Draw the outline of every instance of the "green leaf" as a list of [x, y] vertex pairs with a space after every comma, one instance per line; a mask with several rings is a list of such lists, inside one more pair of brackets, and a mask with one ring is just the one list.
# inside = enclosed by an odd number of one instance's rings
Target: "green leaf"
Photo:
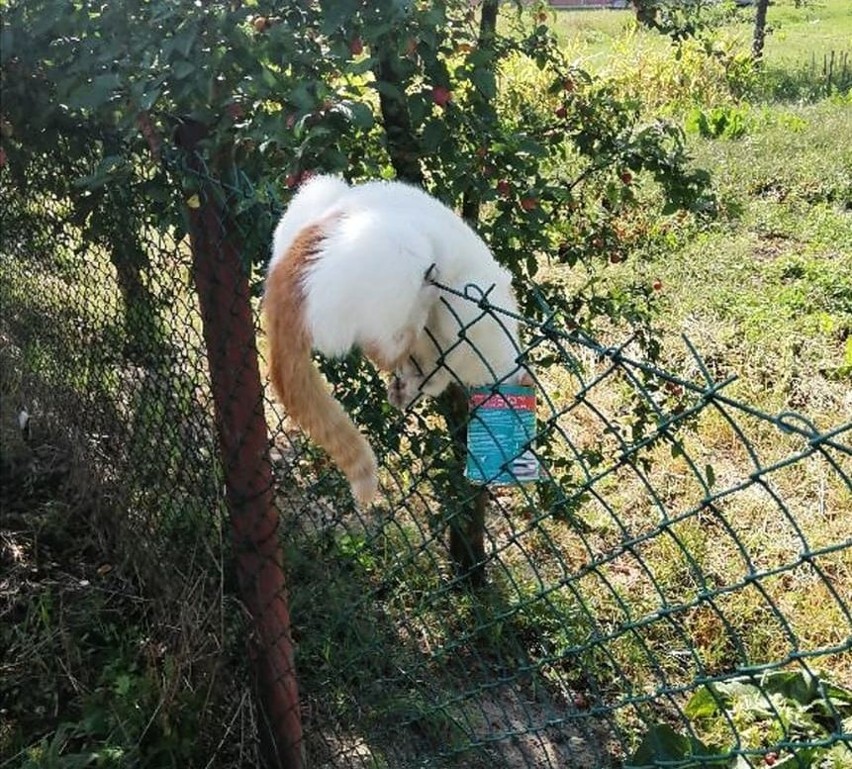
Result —
[[345, 25], [356, 15], [359, 4], [356, 0], [336, 0], [336, 2], [323, 4], [323, 10], [322, 25], [323, 31], [328, 34], [332, 34]]
[[0, 32], [0, 56], [5, 61], [11, 59], [14, 54], [14, 35], [12, 29], [6, 24]]
[[121, 77], [115, 73], [96, 76], [90, 83], [82, 84], [74, 89], [68, 98], [68, 106], [77, 109], [87, 109], [96, 110], [106, 105], [111, 99], [121, 83]]
[[495, 75], [491, 70], [477, 68], [473, 72], [470, 79], [477, 88], [484, 98], [490, 100], [496, 97], [497, 93], [497, 87]]
[[330, 109], [330, 113], [338, 113], [342, 115], [350, 122], [363, 129], [367, 129], [371, 128], [374, 122], [373, 114], [369, 106], [365, 103], [349, 101], [340, 101]]
[[685, 714], [691, 719], [709, 718], [715, 715], [719, 712], [720, 706], [727, 707], [726, 700], [713, 690], [710, 685], [705, 685], [699, 689], [691, 696], [684, 709]]
[[[307, 111], [313, 108], [316, 100], [312, 95], [307, 84], [301, 83], [290, 91], [287, 97], [290, 102], [301, 111]], [[264, 69], [264, 72], [269, 71]], [[275, 77], [272, 81], [275, 82]]]
[[184, 58], [189, 58], [189, 57], [198, 34], [198, 27], [186, 27], [166, 43], [163, 48], [167, 58], [171, 58], [169, 53], [176, 52]]
[[139, 105], [142, 111], [147, 111], [151, 109], [159, 98], [161, 91], [162, 90], [158, 87], [144, 93], [140, 100]]
[[432, 119], [427, 122], [421, 136], [421, 145], [424, 150], [429, 153], [435, 152], [443, 143], [447, 136], [447, 127], [443, 120], [437, 119]]
[[823, 683], [823, 689], [826, 695], [832, 702], [835, 707], [844, 714], [848, 714], [852, 715], [852, 692], [849, 688], [834, 684], [827, 684]]
[[813, 676], [807, 674], [803, 671], [776, 671], [764, 675], [760, 682], [761, 688], [769, 694], [776, 693], [788, 699], [792, 699], [804, 705], [809, 704], [818, 695], [817, 684], [817, 679]]
[[404, 99], [405, 95], [401, 88], [397, 85], [386, 81], [377, 81], [371, 85], [380, 93], [393, 99], [400, 100]]
[[765, 704], [766, 700], [758, 687], [753, 683], [751, 678], [740, 678], [717, 683], [714, 686], [719, 693], [731, 698], [735, 698], [750, 702], [761, 702]]
[[727, 763], [727, 758], [723, 757], [716, 751], [711, 751], [698, 739], [677, 733], [668, 724], [656, 724], [649, 729], [632, 758], [624, 766], [628, 768], [658, 764], [665, 762], [678, 762], [680, 769], [689, 769], [708, 766], [719, 766]]
[[116, 693], [122, 696], [126, 696], [130, 691], [132, 687], [132, 680], [130, 676], [126, 674], [120, 674], [115, 681], [115, 689]]
[[832, 709], [844, 716], [852, 712], [852, 691], [838, 685], [822, 682], [815, 676], [803, 671], [776, 671], [766, 674], [761, 680], [761, 687], [769, 694], [776, 694], [804, 706], [808, 706], [827, 716], [831, 716]]
[[528, 136], [526, 136], [521, 138], [517, 146], [517, 151], [519, 152], [528, 154], [533, 157], [541, 157], [547, 154], [546, 147], [536, 139]]
[[716, 484], [716, 478], [714, 468], [708, 463], [705, 467], [705, 473], [708, 487], [711, 488]]
[[374, 115], [369, 105], [362, 102], [353, 102], [350, 104], [351, 110], [351, 118], [353, 123], [360, 128], [366, 130], [371, 128], [374, 123]]
[[366, 57], [351, 64], [349, 69], [350, 75], [362, 75], [371, 71], [376, 62], [376, 57]]

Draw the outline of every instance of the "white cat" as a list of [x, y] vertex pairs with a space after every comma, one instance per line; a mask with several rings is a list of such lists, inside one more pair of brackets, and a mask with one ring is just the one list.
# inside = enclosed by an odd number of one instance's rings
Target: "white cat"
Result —
[[370, 182], [352, 187], [337, 177], [318, 176], [303, 185], [276, 226], [263, 303], [269, 344], [270, 380], [290, 416], [325, 450], [347, 477], [357, 502], [368, 505], [377, 491], [377, 463], [370, 446], [331, 394], [311, 359], [312, 348], [330, 357], [343, 356], [356, 346], [379, 368], [394, 373], [388, 396], [394, 405], [403, 409], [421, 394], [438, 395], [453, 381], [469, 386], [526, 383], [528, 376], [517, 362], [520, 352], [517, 323], [512, 316], [482, 309], [477, 303], [436, 287], [435, 282], [462, 293], [474, 286], [473, 299], [486, 292], [489, 305], [518, 314], [509, 273], [497, 264], [486, 245], [456, 213], [419, 189], [397, 182]]

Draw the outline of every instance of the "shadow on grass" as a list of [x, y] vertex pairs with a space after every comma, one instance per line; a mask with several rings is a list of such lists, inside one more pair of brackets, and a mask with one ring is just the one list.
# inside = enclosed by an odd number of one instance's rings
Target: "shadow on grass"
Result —
[[793, 65], [780, 66], [766, 65], [763, 73], [761, 87], [763, 97], [769, 101], [788, 102], [815, 102], [830, 97], [848, 98], [852, 87], [852, 54], [848, 51], [832, 51], [824, 54], [821, 60], [814, 55], [809, 62]]
[[301, 695], [306, 704], [305, 733], [311, 764], [328, 768], [353, 766], [408, 767], [429, 757], [431, 767], [606, 767], [618, 765], [622, 750], [610, 717], [594, 714], [595, 689], [592, 660], [558, 653], [587, 632], [580, 613], [554, 599], [537, 601], [517, 593], [516, 587], [497, 576], [474, 592], [450, 577], [449, 563], [436, 560], [435, 547], [423, 547], [421, 534], [389, 519], [371, 532], [345, 526], [307, 533], [294, 526], [284, 532]]

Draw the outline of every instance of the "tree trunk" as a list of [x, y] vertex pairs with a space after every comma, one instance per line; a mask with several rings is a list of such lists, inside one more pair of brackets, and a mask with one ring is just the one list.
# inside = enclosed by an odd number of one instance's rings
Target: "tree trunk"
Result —
[[633, 0], [634, 4], [636, 19], [638, 23], [650, 29], [660, 29], [657, 20], [657, 15], [658, 11], [655, 0]]
[[380, 108], [386, 137], [388, 152], [398, 178], [422, 187], [423, 177], [419, 161], [419, 146], [411, 126], [411, 121], [398, 64], [399, 52], [396, 38], [391, 33], [384, 36], [376, 46], [375, 54], [378, 60], [372, 69], [378, 83], [386, 86], [379, 89]]
[[[467, 449], [466, 434], [468, 408], [466, 391], [454, 383], [438, 400], [438, 407], [443, 416], [452, 439], [453, 466], [452, 477], [456, 480], [452, 488], [455, 499], [449, 501], [450, 515], [449, 525], [450, 535], [449, 550], [457, 572], [475, 586], [483, 583], [485, 558], [484, 531], [488, 491], [468, 482], [464, 475]], [[404, 86], [397, 63], [398, 47], [392, 36], [388, 35], [377, 46], [374, 73], [379, 82], [387, 83], [390, 87], [380, 91], [380, 107], [391, 161], [399, 179], [423, 186], [423, 176], [419, 160], [419, 147], [413, 131], [404, 93]], [[485, 0], [482, 6], [479, 34], [479, 49], [493, 51], [499, 5], [499, 0]], [[462, 216], [473, 225], [478, 221], [481, 202], [476, 191], [468, 191], [462, 202]], [[489, 64], [493, 67], [493, 55]]]
[[752, 59], [757, 65], [762, 61], [766, 32], [766, 19], [769, 0], [757, 0], [755, 21], [752, 50]]
[[[496, 30], [499, 7], [499, 0], [485, 0], [482, 7], [479, 32], [479, 50], [489, 54], [488, 66], [493, 70], [494, 41], [496, 37]], [[472, 187], [465, 193], [462, 203], [462, 217], [474, 227], [479, 218], [481, 205], [481, 197], [476, 189]], [[478, 106], [484, 110], [488, 110], [493, 113], [493, 107], [486, 99]]]
[[485, 578], [485, 514], [488, 498], [488, 489], [471, 484], [466, 478], [468, 403], [465, 389], [453, 382], [440, 397], [438, 403], [452, 439], [452, 450], [455, 467], [452, 476], [454, 480], [452, 488], [455, 498], [449, 522], [450, 541], [449, 550], [457, 574], [474, 586], [483, 585]]

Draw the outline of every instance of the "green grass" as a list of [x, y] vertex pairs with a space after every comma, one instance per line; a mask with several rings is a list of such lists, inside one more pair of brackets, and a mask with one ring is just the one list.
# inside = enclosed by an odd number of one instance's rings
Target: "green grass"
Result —
[[[115, 325], [120, 303], [107, 262], [97, 250], [82, 267], [104, 277], [85, 292], [73, 272], [73, 257], [63, 249], [32, 249], [68, 261], [63, 281], [54, 276], [28, 252], [28, 241], [19, 240], [15, 261], [3, 253], [3, 301], [16, 312], [4, 314], [0, 338], [0, 572], [0, 647], [4, 648], [0, 674], [0, 766], [33, 769], [70, 769], [74, 767], [193, 766], [221, 740], [221, 728], [249, 699], [246, 693], [232, 703], [215, 699], [212, 684], [225, 676], [226, 658], [239, 659], [222, 648], [240, 637], [240, 611], [233, 606], [217, 620], [223, 597], [210, 579], [222, 563], [222, 552], [214, 555], [215, 519], [197, 478], [188, 490], [176, 479], [195, 455], [201, 467], [211, 468], [210, 457], [186, 453], [183, 437], [169, 429], [185, 378], [149, 376], [135, 391], [127, 388], [127, 372], [115, 365], [124, 338]], [[105, 437], [82, 433], [79, 413], [116, 429], [125, 418], [142, 436], [159, 435], [159, 467], [151, 459], [150, 446], [123, 433], [124, 450], [138, 458], [116, 494], [115, 479], [96, 468], [82, 444]], [[165, 502], [148, 488], [172, 473], [175, 493]], [[21, 434], [15, 417], [23, 404], [32, 414], [30, 435]], [[176, 410], [185, 413], [190, 407], [186, 398]]]
[[[771, 5], [768, 14], [768, 30], [764, 51], [765, 77], [760, 91], [750, 95], [771, 101], [776, 99], [797, 100], [823, 93], [826, 81], [848, 88], [852, 78], [852, 15], [846, 0], [816, 0], [797, 8], [793, 0], [779, 0]], [[632, 11], [556, 12], [554, 27], [566, 53], [581, 67], [595, 74], [620, 76], [628, 72], [627, 82], [634, 87], [639, 86], [645, 98], [671, 97], [670, 83], [664, 81], [662, 90], [659, 81], [660, 74], [671, 74], [670, 46], [667, 39], [654, 31], [637, 26]], [[711, 33], [716, 54], [713, 60], [704, 59], [703, 69], [694, 82], [683, 82], [692, 96], [702, 98], [707, 105], [707, 94], [701, 94], [700, 83], [715, 70], [725, 71], [735, 82], [746, 73], [731, 57], [738, 50], [746, 60], [749, 54], [753, 32], [754, 10], [740, 9], [713, 28]], [[641, 83], [650, 81], [655, 88], [641, 88]], [[695, 46], [687, 45], [685, 49], [687, 58]]]
[[661, 324], [673, 335], [685, 331], [707, 355], [724, 356], [726, 371], [737, 370], [752, 383], [748, 395], [766, 408], [791, 407], [808, 411], [825, 426], [852, 417], [845, 394], [852, 363], [849, 342], [852, 326], [852, 147], [836, 140], [848, 128], [852, 110], [843, 102], [824, 100], [814, 105], [762, 107], [753, 111], [745, 137], [736, 140], [690, 139], [696, 163], [712, 172], [723, 213], [717, 222], [699, 230], [684, 248], [647, 267], [665, 282]]
[[[846, 0], [815, 0], [797, 7], [794, 0], [778, 0], [771, 4], [767, 17], [769, 31], [765, 46], [765, 58], [769, 65], [794, 67], [811, 62], [814, 56], [820, 61], [823, 53], [849, 51], [852, 35], [852, 15]], [[666, 47], [666, 40], [653, 31], [642, 28], [636, 30], [635, 15], [631, 10], [600, 10], [581, 12], [558, 12], [554, 14], [554, 28], [564, 49], [570, 53], [576, 53], [581, 61], [594, 64], [598, 62], [607, 63], [615, 54], [615, 43], [627, 33], [636, 32], [639, 46]], [[754, 9], [743, 8], [737, 11], [720, 26], [723, 34], [750, 43], [753, 32]]]
[[[612, 55], [613, 43], [635, 27], [635, 15], [629, 11], [587, 11], [582, 13], [566, 12], [557, 12], [554, 16], [554, 27], [563, 50], [570, 54], [575, 54], [583, 64], [593, 64], [596, 62], [604, 62]], [[664, 43], [657, 35], [649, 35], [648, 39]]]
[[[4, 650], [0, 688], [0, 765], [34, 768], [86, 766], [162, 766], [188, 761], [193, 754], [203, 694], [177, 683], [192, 665], [150, 620], [153, 598], [134, 588], [134, 575], [128, 565], [118, 563], [109, 545], [113, 528], [98, 515], [99, 501], [92, 490], [97, 486], [82, 468], [71, 443], [48, 430], [42, 415], [37, 416], [30, 440], [24, 440], [13, 421], [5, 418], [21, 401], [20, 382], [5, 374], [0, 382], [2, 456], [0, 460], [0, 503], [3, 513], [0, 559], [4, 575], [0, 590], [0, 645]], [[166, 684], [161, 674], [160, 664], [175, 677]], [[4, 369], [13, 362], [3, 347]]]
[[772, 5], [767, 16], [771, 32], [766, 41], [765, 54], [768, 66], [784, 66], [793, 68], [810, 63], [814, 57], [820, 62], [824, 53], [849, 51], [852, 46], [852, 14], [848, 3], [843, 0], [816, 0], [797, 8], [793, 0], [780, 0]]
[[[556, 28], [566, 50], [582, 65], [616, 82], [624, 93], [642, 93], [648, 121], [660, 115], [686, 128], [688, 145], [696, 166], [710, 170], [721, 213], [713, 223], [675, 220], [654, 223], [667, 234], [668, 245], [650, 255], [636, 254], [630, 266], [611, 269], [611, 281], [627, 285], [635, 280], [660, 280], [658, 325], [665, 336], [670, 365], [684, 364], [679, 337], [685, 333], [722, 373], [743, 376], [736, 392], [769, 410], [791, 408], [808, 411], [824, 427], [852, 417], [846, 386], [852, 367], [852, 147], [840, 138], [852, 131], [852, 96], [836, 87], [842, 78], [835, 70], [833, 85], [827, 87], [821, 61], [833, 53], [836, 63], [852, 53], [852, 14], [846, 0], [825, 0], [796, 8], [792, 0], [771, 4], [763, 74], [750, 74], [749, 51], [753, 10], [741, 9], [713, 32], [715, 56], [708, 58], [699, 45], [687, 45], [678, 57], [668, 41], [655, 32], [636, 28], [631, 11], [608, 11], [556, 13]], [[730, 125], [716, 138], [698, 131], [699, 119], [725, 117]], [[852, 85], [852, 66], [843, 83]]]

